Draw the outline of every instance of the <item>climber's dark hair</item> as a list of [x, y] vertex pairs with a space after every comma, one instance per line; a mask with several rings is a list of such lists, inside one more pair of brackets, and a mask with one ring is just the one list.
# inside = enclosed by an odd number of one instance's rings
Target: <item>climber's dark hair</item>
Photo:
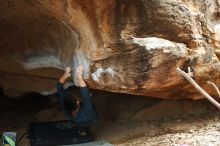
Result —
[[71, 93], [72, 92], [66, 91], [64, 93], [64, 109], [68, 111], [73, 111], [77, 109], [77, 100], [76, 96]]

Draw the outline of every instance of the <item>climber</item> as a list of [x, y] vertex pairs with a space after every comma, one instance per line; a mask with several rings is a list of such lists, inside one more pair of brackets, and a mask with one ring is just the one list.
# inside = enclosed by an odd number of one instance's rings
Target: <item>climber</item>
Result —
[[66, 92], [63, 87], [63, 85], [67, 79], [71, 77], [70, 68], [70, 67], [65, 68], [65, 73], [60, 77], [59, 81], [56, 86], [60, 104], [61, 108], [64, 112], [67, 118], [72, 122], [73, 122], [73, 125], [77, 127], [82, 135], [86, 134], [84, 128], [89, 127], [97, 123], [97, 115], [93, 105], [91, 95], [90, 97], [89, 91], [85, 82], [82, 75], [83, 70], [83, 66], [79, 65], [76, 69], [76, 73], [75, 74], [80, 88], [80, 92], [82, 100], [82, 102], [80, 102], [78, 98], [70, 93]]

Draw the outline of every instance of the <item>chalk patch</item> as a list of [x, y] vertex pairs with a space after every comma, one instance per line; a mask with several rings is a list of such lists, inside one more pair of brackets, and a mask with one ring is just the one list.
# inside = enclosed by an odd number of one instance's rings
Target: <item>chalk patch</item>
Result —
[[92, 77], [94, 81], [99, 81], [99, 79], [101, 75], [102, 72], [103, 74], [103, 70], [104, 69], [100, 68], [95, 71], [97, 72], [92, 73]]
[[165, 47], [175, 47], [175, 45], [171, 42], [167, 40], [159, 38], [153, 37], [149, 37], [147, 38], [133, 38], [133, 43], [139, 44], [141, 46], [145, 46], [147, 50], [149, 50]]
[[53, 67], [61, 69], [63, 68], [63, 63], [61, 63], [61, 61], [55, 56], [36, 56], [34, 57], [29, 58], [25, 61], [24, 66], [24, 68], [27, 69], [33, 69], [47, 67]]
[[[74, 78], [75, 76], [75, 70], [80, 64], [83, 65], [83, 78], [85, 79], [89, 78], [89, 68], [90, 62], [88, 58], [86, 58], [86, 57], [82, 52], [78, 51], [74, 52], [75, 55], [73, 57], [73, 66], [72, 66]], [[76, 79], [73, 80], [76, 81]]]
[[220, 40], [220, 23], [217, 23], [219, 24], [214, 25], [213, 29], [214, 29], [215, 36], [217, 40]]
[[142, 38], [138, 38], [132, 37], [132, 43], [139, 44], [137, 45], [143, 46], [149, 51], [157, 49], [163, 49], [164, 54], [165, 53], [169, 53], [174, 50], [171, 49], [176, 48], [180, 49], [182, 48], [181, 52], [185, 52], [186, 51], [182, 49], [187, 47], [184, 44], [171, 42], [171, 41], [160, 38], [154, 37]]
[[91, 74], [93, 80], [95, 81], [99, 81], [99, 79], [103, 73], [108, 73], [112, 75], [110, 76], [114, 76], [116, 73], [112, 68], [108, 67], [107, 69], [99, 68], [93, 73], [92, 72], [92, 76]]

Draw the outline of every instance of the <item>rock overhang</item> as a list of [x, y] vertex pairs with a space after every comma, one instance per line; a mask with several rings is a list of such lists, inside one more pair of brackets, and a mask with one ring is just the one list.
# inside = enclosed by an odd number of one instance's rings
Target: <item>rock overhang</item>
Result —
[[[218, 26], [217, 28], [218, 21], [215, 16], [218, 11], [218, 6], [213, 2], [202, 5], [198, 5], [197, 1], [193, 2], [177, 1], [165, 1], [161, 0], [157, 1], [115, 1], [101, 2], [97, 0], [89, 1], [76, 1], [72, 0], [64, 1], [50, 1], [48, 0], [28, 2], [24, 0], [13, 1], [9, 0], [0, 4], [1, 11], [0, 16], [0, 24], [3, 29], [0, 30], [1, 44], [1, 57], [0, 61], [1, 69], [1, 85], [8, 94], [13, 93], [19, 94], [28, 92], [53, 93], [55, 84], [58, 78], [65, 66], [72, 66], [74, 74], [74, 68], [79, 64], [83, 64], [85, 69], [84, 76], [88, 85], [92, 88], [110, 91], [172, 99], [185, 98], [191, 98], [196, 99], [202, 97], [175, 72], [176, 66], [185, 69], [190, 66], [195, 73], [195, 79], [213, 95], [216, 93], [204, 83], [208, 80], [214, 80], [218, 83], [218, 74], [214, 72], [219, 69], [219, 62], [215, 53], [218, 48]], [[24, 85], [13, 85], [13, 81], [16, 81]]]

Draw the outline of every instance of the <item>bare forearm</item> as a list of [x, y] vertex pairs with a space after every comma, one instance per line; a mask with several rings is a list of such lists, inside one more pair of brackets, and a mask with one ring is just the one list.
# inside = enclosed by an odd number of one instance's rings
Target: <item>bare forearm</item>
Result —
[[78, 79], [79, 86], [81, 87], [85, 87], [86, 85], [86, 84], [83, 78], [79, 78], [81, 79]]
[[84, 66], [80, 65], [76, 68], [76, 75], [78, 83], [80, 87], [85, 87], [86, 85], [85, 81], [84, 81], [82, 73], [83, 73], [83, 67]]
[[64, 84], [68, 77], [64, 74], [60, 77], [59, 82], [62, 84]]
[[71, 72], [71, 68], [70, 67], [66, 67], [65, 69], [65, 73], [60, 77], [59, 82], [62, 84], [64, 84], [67, 78], [69, 78], [71, 75], [70, 70]]

